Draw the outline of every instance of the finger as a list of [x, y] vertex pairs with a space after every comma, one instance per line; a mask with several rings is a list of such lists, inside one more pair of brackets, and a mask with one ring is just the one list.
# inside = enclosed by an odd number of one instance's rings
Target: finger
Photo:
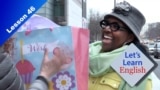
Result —
[[48, 49], [46, 47], [44, 50], [44, 57], [48, 57]]
[[43, 56], [44, 59], [42, 60], [47, 60], [48, 58], [48, 49], [46, 47], [44, 50], [44, 58]]
[[62, 64], [60, 65], [64, 64], [65, 59], [65, 55], [63, 51], [58, 47], [57, 46], [54, 50], [54, 57], [52, 58], [57, 58], [55, 60], [60, 64]]
[[62, 63], [67, 64], [68, 64], [72, 62], [72, 58], [68, 57], [66, 57], [66, 60]]
[[59, 57], [60, 55], [60, 49], [61, 48], [57, 47], [53, 50], [54, 55]]

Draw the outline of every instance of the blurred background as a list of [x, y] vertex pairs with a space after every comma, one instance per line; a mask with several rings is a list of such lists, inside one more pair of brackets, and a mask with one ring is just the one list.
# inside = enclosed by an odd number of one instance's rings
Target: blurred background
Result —
[[[78, 27], [87, 28], [90, 30], [90, 43], [101, 39], [101, 35], [100, 31], [99, 22], [103, 17], [106, 14], [112, 11], [112, 9], [115, 5], [116, 3], [124, 0], [48, 0], [47, 3], [44, 4], [42, 8], [41, 8], [35, 13], [37, 14], [45, 17], [52, 21], [59, 26], [74, 26]], [[143, 13], [146, 18], [146, 24], [145, 24], [141, 33], [141, 42], [147, 47], [150, 54], [155, 61], [159, 64], [158, 68], [154, 71], [159, 78], [160, 78], [160, 13], [158, 8], [160, 7], [159, 4], [159, 0], [125, 0], [126, 1], [127, 1], [131, 4], [137, 8]]]

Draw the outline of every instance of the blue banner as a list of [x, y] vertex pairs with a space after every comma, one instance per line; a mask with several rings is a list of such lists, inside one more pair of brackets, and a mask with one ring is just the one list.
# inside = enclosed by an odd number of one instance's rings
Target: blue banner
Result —
[[1, 45], [11, 36], [17, 31], [19, 27], [25, 23], [25, 21], [27, 21], [41, 6], [48, 0], [0, 0], [0, 13], [1, 11], [0, 16], [0, 45]]

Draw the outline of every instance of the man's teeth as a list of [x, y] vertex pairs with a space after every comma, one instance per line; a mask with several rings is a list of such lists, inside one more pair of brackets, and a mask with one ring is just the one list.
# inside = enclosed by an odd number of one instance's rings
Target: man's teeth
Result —
[[108, 39], [112, 39], [112, 38], [106, 35], [104, 35], [104, 38]]

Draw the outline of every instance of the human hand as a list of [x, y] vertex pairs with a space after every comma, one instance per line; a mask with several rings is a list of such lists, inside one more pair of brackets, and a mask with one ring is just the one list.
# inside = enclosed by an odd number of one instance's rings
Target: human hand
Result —
[[59, 48], [56, 48], [53, 53], [54, 53], [53, 59], [52, 57], [51, 60], [48, 56], [48, 51], [49, 50], [45, 49], [43, 60], [41, 67], [40, 75], [46, 77], [44, 78], [48, 79], [53, 75], [60, 71], [60, 70], [64, 69], [64, 66], [66, 69], [66, 64], [70, 63], [69, 62], [67, 58], [66, 60], [66, 57], [62, 51], [61, 52]]

